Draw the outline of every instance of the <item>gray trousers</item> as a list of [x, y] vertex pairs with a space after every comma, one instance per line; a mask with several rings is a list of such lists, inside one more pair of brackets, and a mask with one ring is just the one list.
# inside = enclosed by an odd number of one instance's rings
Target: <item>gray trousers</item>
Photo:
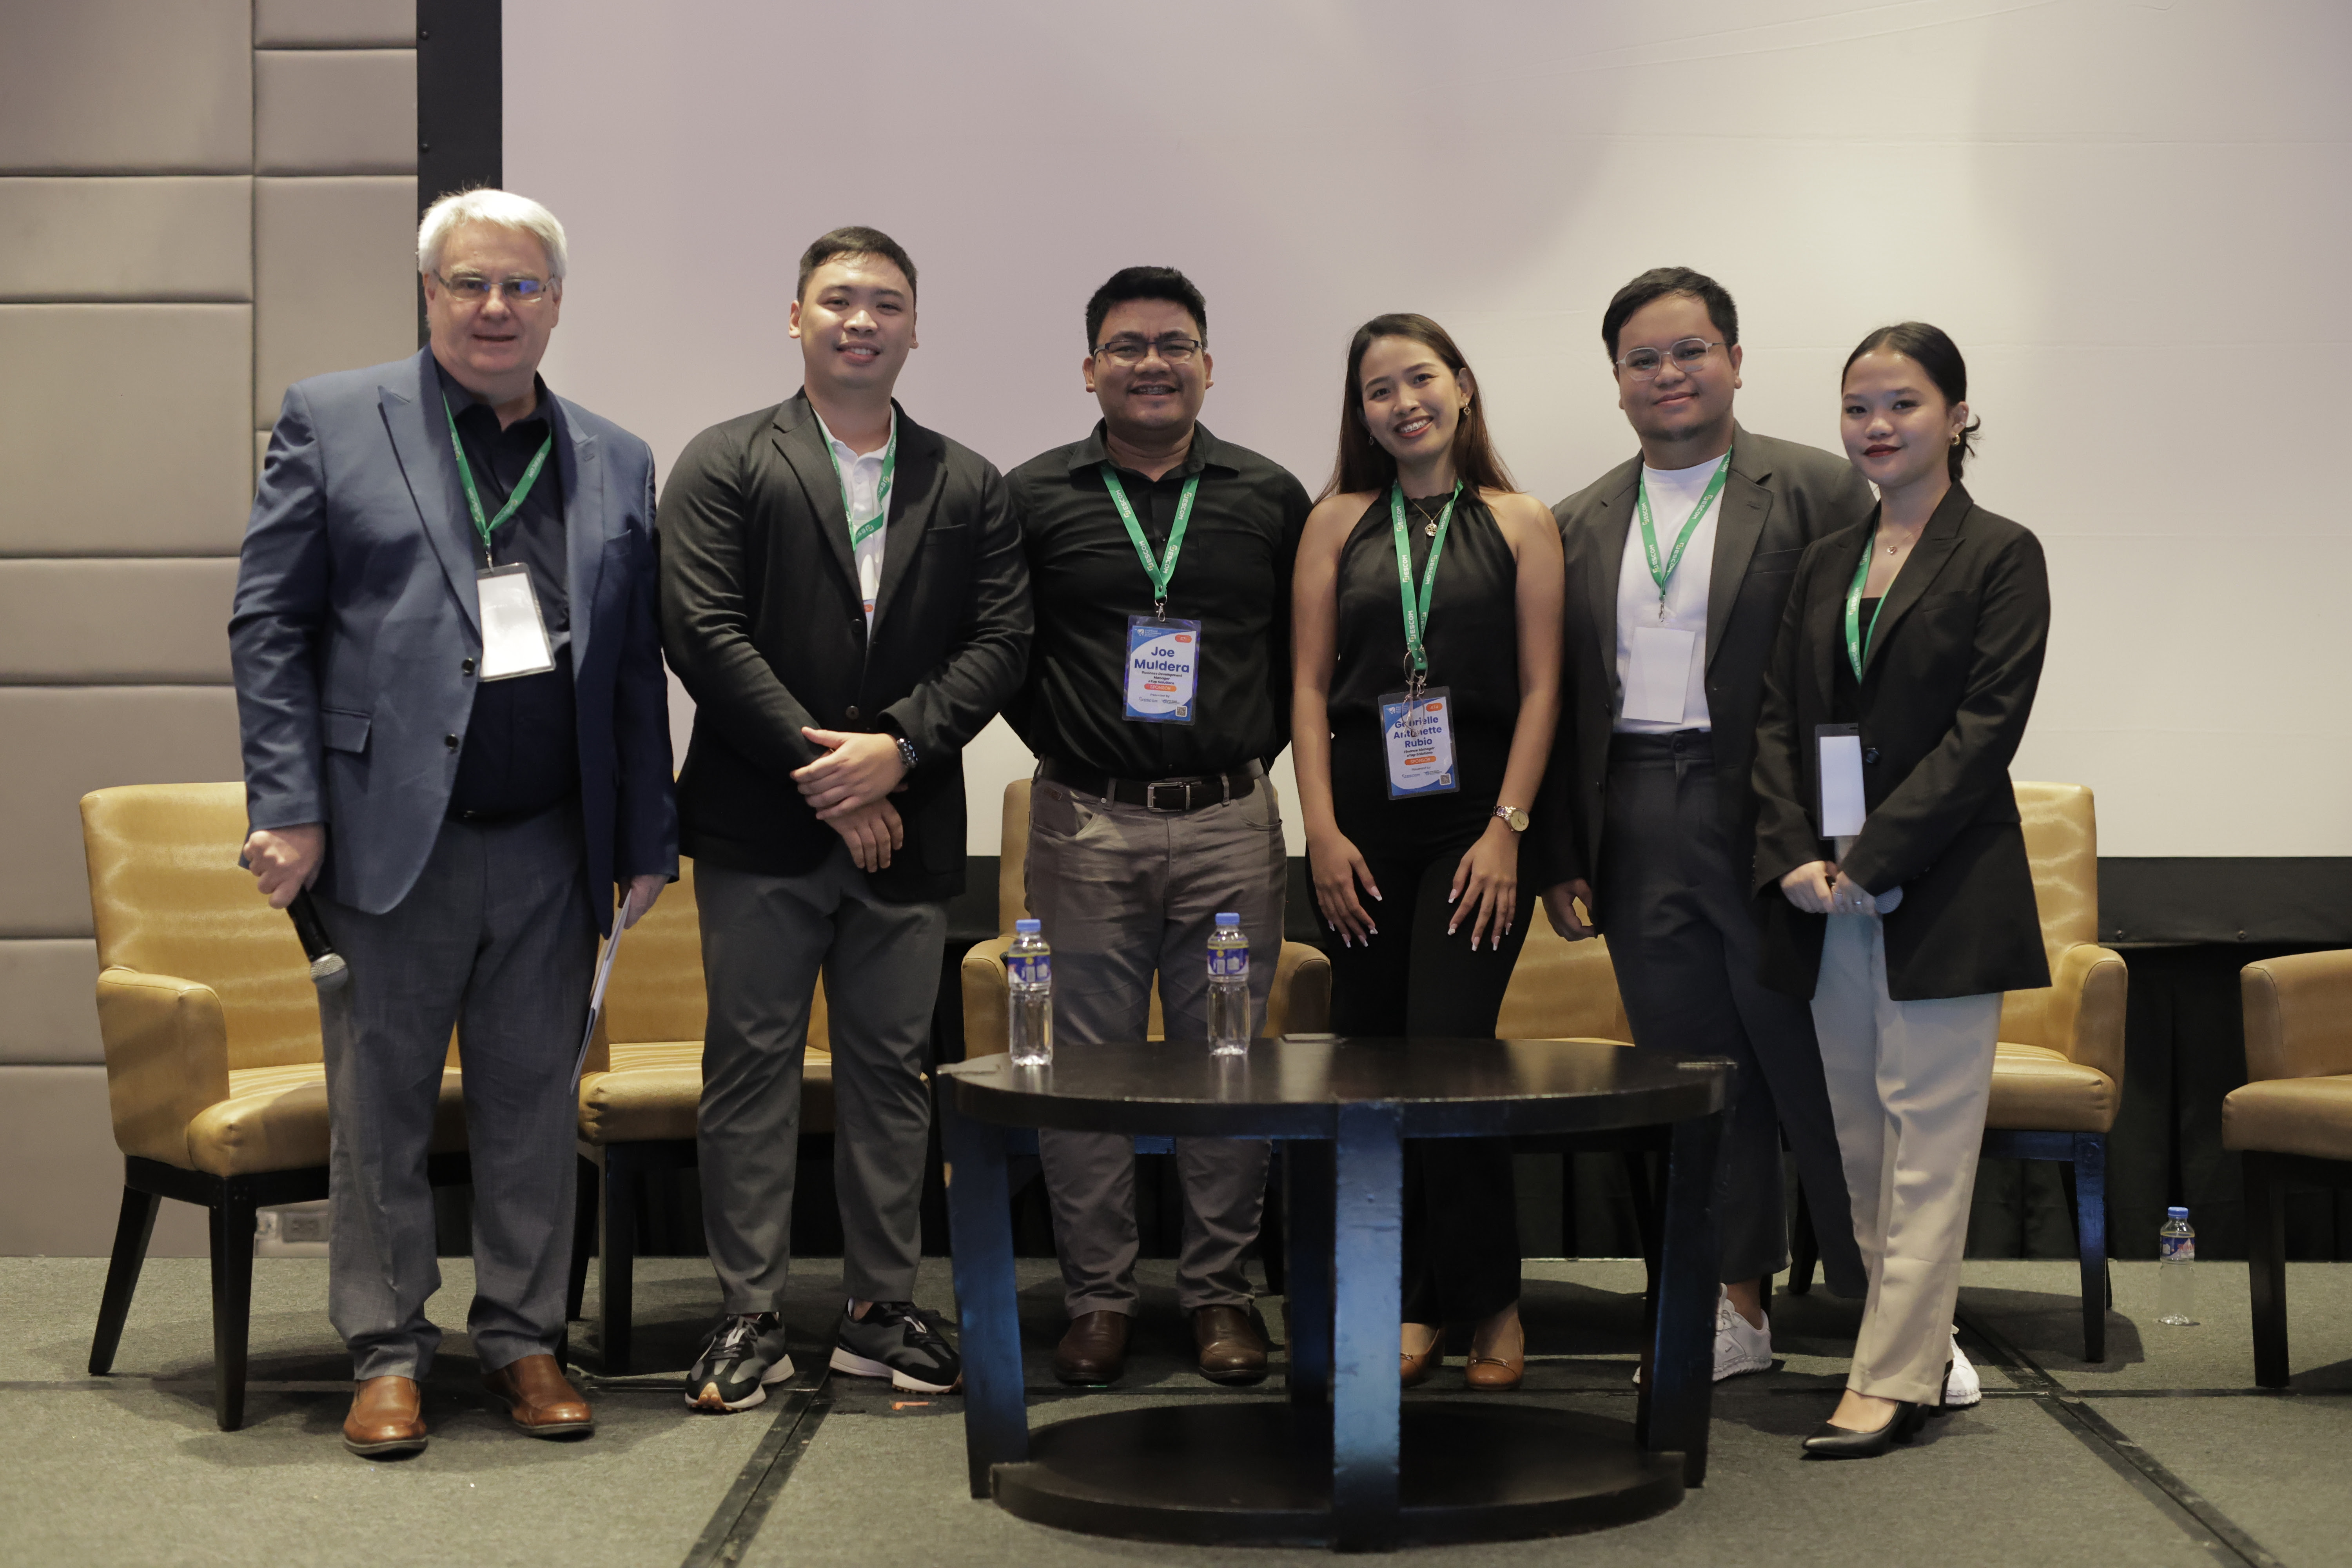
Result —
[[[1025, 871], [1028, 902], [1053, 949], [1055, 1050], [1146, 1039], [1151, 981], [1160, 980], [1166, 1050], [1205, 1051], [1207, 1032], [1206, 944], [1217, 912], [1236, 912], [1250, 941], [1254, 1030], [1261, 1028], [1282, 938], [1287, 861], [1273, 789], [1263, 782], [1244, 799], [1180, 815], [1087, 796], [1040, 776], [1034, 787]], [[1132, 1139], [1120, 1135], [1047, 1130], [1038, 1135], [1069, 1315], [1107, 1310], [1131, 1315], [1137, 1297], [1133, 1273], [1138, 1248]], [[1175, 1154], [1185, 1209], [1176, 1289], [1181, 1309], [1247, 1304], [1253, 1298], [1241, 1257], [1258, 1233], [1270, 1149], [1262, 1140], [1178, 1139]]]
[[841, 844], [820, 868], [802, 876], [773, 876], [698, 863], [696, 880], [709, 1006], [698, 1121], [699, 1176], [709, 1250], [728, 1314], [775, 1311], [784, 1307], [805, 1048], [815, 985], [824, 973], [835, 1105], [835, 1173], [844, 1235], [844, 1289], [855, 1300], [910, 1300], [920, 1253], [919, 1202], [929, 1144], [930, 1101], [923, 1075], [947, 931], [944, 905], [881, 901]]
[[452, 1026], [459, 1034], [474, 1199], [472, 1247], [476, 1289], [467, 1325], [485, 1371], [554, 1348], [563, 1330], [575, 1185], [577, 1106], [571, 1083], [583, 1030], [596, 946], [577, 809], [567, 805], [520, 823], [488, 826], [445, 823], [417, 883], [393, 910], [377, 916], [319, 897], [320, 914], [350, 968], [351, 1030], [323, 1029], [331, 1126], [330, 1318], [353, 1354], [355, 1378], [427, 1375], [441, 1335], [423, 1309], [440, 1284], [426, 1159]]
[[1852, 1234], [1836, 1217], [1849, 1212], [1844, 1175], [1811, 1014], [1806, 1003], [1768, 989], [1759, 981], [1759, 939], [1748, 896], [1749, 868], [1734, 863], [1720, 813], [1709, 738], [1704, 731], [1668, 736], [1619, 736], [1612, 749], [1595, 899], [1635, 1046], [1726, 1055], [1738, 1067], [1725, 1132], [1717, 1200], [1720, 1278], [1734, 1282], [1770, 1276], [1789, 1262], [1780, 1135], [1785, 1130], [1815, 1225], [1825, 1281], [1841, 1297], [1863, 1296], [1867, 1279]]

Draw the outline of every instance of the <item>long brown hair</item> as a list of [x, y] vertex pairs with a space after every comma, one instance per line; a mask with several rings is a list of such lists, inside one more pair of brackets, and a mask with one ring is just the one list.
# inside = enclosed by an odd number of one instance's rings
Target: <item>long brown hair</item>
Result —
[[[1396, 459], [1373, 438], [1361, 409], [1360, 363], [1373, 341], [1391, 337], [1410, 339], [1431, 350], [1457, 376], [1468, 370], [1465, 358], [1445, 330], [1428, 317], [1412, 313], [1391, 313], [1373, 317], [1355, 331], [1347, 358], [1338, 450], [1333, 474], [1321, 495], [1386, 489], [1397, 476]], [[1451, 451], [1459, 479], [1473, 489], [1514, 490], [1517, 487], [1494, 448], [1485, 418], [1483, 389], [1473, 375], [1470, 401], [1461, 415]]]

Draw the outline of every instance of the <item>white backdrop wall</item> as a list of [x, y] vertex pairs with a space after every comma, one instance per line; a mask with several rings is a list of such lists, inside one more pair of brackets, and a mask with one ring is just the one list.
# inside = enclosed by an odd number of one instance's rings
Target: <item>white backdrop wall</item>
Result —
[[[1079, 381], [1084, 298], [1118, 266], [1176, 264], [1205, 289], [1216, 374], [1203, 419], [1320, 486], [1330, 467], [1346, 337], [1373, 312], [1420, 310], [1454, 331], [1486, 387], [1501, 447], [1524, 487], [1553, 501], [1633, 452], [1596, 334], [1611, 291], [1647, 266], [1686, 263], [1719, 277], [1738, 299], [1747, 358], [1739, 413], [1749, 427], [1834, 447], [1837, 367], [1867, 328], [1910, 316], [1944, 325], [1967, 351], [1985, 440], [1971, 489], [2037, 531], [2049, 551], [2056, 606], [2047, 677], [2016, 775], [2092, 784], [2107, 855], [2352, 855], [2352, 747], [2343, 679], [2352, 661], [2352, 515], [2340, 501], [2346, 446], [2327, 386], [2343, 375], [2346, 257], [2352, 248], [2352, 8], [2338, 0], [1684, 0], [1677, 5], [1517, 0], [1433, 5], [1381, 0], [788, 4], [768, 0], [506, 0], [506, 178], [565, 220], [574, 268], [547, 374], [560, 389], [647, 437], [664, 468], [699, 427], [789, 395], [800, 375], [784, 324], [798, 251], [830, 226], [867, 222], [898, 237], [921, 268], [919, 349], [899, 388], [909, 411], [1006, 467], [1085, 433], [1096, 413]], [[995, 852], [997, 794], [1030, 760], [1000, 721], [971, 752], [972, 850]]]

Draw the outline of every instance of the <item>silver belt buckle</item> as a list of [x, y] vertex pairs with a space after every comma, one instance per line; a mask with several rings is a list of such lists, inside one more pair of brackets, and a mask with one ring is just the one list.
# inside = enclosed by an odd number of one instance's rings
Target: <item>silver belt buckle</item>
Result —
[[[1184, 783], [1152, 782], [1146, 784], [1146, 804], [1147, 809], [1161, 812], [1179, 813], [1186, 810], [1188, 784]], [[1158, 794], [1162, 788], [1177, 791], [1178, 800], [1175, 805], [1163, 805], [1159, 802]]]

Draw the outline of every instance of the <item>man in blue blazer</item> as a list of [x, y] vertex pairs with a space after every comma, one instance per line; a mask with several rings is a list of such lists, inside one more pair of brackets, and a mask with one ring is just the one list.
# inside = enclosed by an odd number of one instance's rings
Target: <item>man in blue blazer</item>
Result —
[[677, 831], [655, 595], [653, 462], [646, 442], [548, 391], [536, 372], [560, 313], [567, 251], [561, 225], [535, 201], [479, 189], [443, 199], [425, 214], [418, 244], [431, 342], [411, 360], [310, 379], [289, 388], [273, 433], [246, 538], [230, 632], [251, 829], [245, 858], [273, 906], [312, 886], [321, 920], [350, 968], [350, 1023], [322, 1029], [331, 1115], [331, 1318], [352, 1352], [357, 1386], [343, 1441], [362, 1456], [415, 1451], [426, 1439], [416, 1392], [440, 1339], [423, 1308], [439, 1283], [426, 1158], [451, 1028], [459, 1034], [475, 1198], [472, 1338], [488, 1387], [532, 1436], [585, 1436], [593, 1417], [551, 1353], [562, 1331], [574, 1189], [574, 1078], [599, 931], [640, 917], [677, 871]]

